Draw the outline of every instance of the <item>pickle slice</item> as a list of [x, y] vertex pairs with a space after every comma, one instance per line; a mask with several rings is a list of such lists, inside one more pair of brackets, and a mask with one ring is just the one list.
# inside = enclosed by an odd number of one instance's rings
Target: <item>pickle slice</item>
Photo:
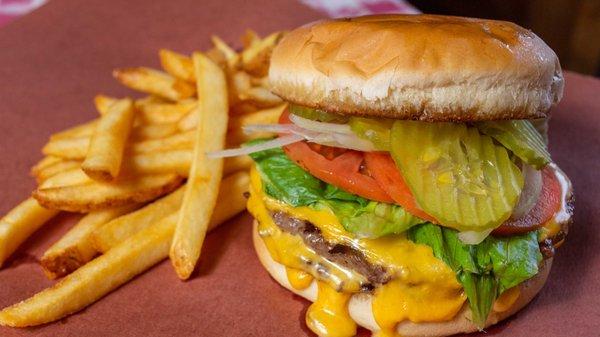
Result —
[[342, 115], [328, 112], [321, 110], [311, 108], [298, 105], [290, 104], [288, 109], [292, 113], [301, 117], [312, 120], [321, 121], [319, 122], [338, 123], [342, 124], [348, 122], [349, 117]]
[[432, 123], [413, 121], [395, 121], [391, 133], [391, 153], [402, 174], [420, 206], [423, 210], [437, 219], [442, 225], [464, 231], [481, 231], [499, 226], [510, 216], [520, 194], [523, 184], [523, 178], [519, 168], [510, 160], [507, 149], [495, 144], [490, 136], [480, 134], [476, 128], [468, 128], [465, 124], [445, 123]]
[[542, 136], [530, 121], [526, 120], [510, 120], [506, 121], [492, 121], [476, 123], [477, 128], [483, 133], [492, 137], [512, 152], [518, 157], [526, 163], [533, 166], [538, 169], [542, 168], [550, 162], [551, 158], [546, 145]]
[[379, 151], [389, 151], [390, 147], [390, 134], [393, 123], [393, 121], [384, 119], [378, 120], [368, 118], [352, 117], [349, 122], [351, 129], [358, 137], [371, 141]]

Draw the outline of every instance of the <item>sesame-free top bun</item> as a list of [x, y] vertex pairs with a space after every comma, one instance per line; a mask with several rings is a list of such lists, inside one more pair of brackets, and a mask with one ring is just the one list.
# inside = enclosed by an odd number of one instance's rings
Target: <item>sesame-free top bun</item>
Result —
[[[406, 321], [399, 323], [396, 327], [397, 334], [404, 337], [427, 337], [448, 336], [461, 333], [470, 333], [479, 330], [471, 321], [471, 311], [466, 303], [459, 312], [452, 320], [441, 322], [427, 322], [417, 323]], [[317, 297], [317, 284], [314, 280], [309, 287], [299, 290], [292, 287], [287, 278], [286, 270], [284, 266], [273, 260], [257, 230], [257, 223], [255, 219], [253, 231], [253, 237], [254, 247], [261, 263], [276, 282], [296, 294], [314, 302]], [[543, 261], [537, 275], [519, 285], [520, 295], [510, 308], [501, 312], [491, 311], [485, 326], [488, 327], [511, 316], [528, 304], [542, 288], [546, 281], [552, 265], [552, 258]], [[348, 304], [348, 311], [353, 320], [359, 325], [372, 331], [380, 331], [379, 327], [375, 321], [371, 307], [372, 296], [367, 293], [357, 293], [352, 296]]]
[[269, 79], [272, 91], [287, 101], [301, 105], [345, 114], [431, 121], [468, 121], [506, 119], [529, 119], [546, 117], [551, 106], [561, 100], [563, 89], [563, 74], [556, 54], [534, 33], [510, 22], [434, 15], [382, 15], [320, 21], [305, 25], [287, 34], [275, 48], [271, 60]]

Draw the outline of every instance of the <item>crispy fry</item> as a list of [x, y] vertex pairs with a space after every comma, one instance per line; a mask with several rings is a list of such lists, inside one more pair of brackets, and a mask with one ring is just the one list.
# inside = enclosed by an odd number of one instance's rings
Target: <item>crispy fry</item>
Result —
[[136, 211], [113, 220], [93, 232], [91, 239], [94, 248], [99, 252], [103, 253], [114, 247], [141, 230], [153, 225], [158, 221], [168, 215], [178, 212], [182, 202], [185, 190], [185, 185], [174, 192]]
[[224, 56], [227, 64], [228, 70], [233, 70], [237, 68], [240, 60], [240, 55], [226, 43], [221, 39], [217, 36], [213, 35], [211, 39], [216, 49], [218, 49]]
[[91, 136], [95, 130], [98, 120], [96, 119], [82, 124], [81, 124], [53, 134], [49, 137], [51, 141], [68, 138], [72, 138], [87, 137]]
[[253, 87], [244, 92], [239, 94], [239, 98], [242, 100], [248, 100], [254, 102], [257, 106], [262, 107], [272, 107], [279, 104], [283, 103], [282, 99], [272, 93], [268, 89], [261, 87]]
[[91, 260], [97, 253], [92, 244], [91, 235], [94, 231], [113, 219], [131, 211], [138, 207], [138, 205], [131, 205], [118, 208], [91, 212], [85, 216], [58, 241], [47, 250], [42, 257], [40, 262], [45, 273], [48, 278], [53, 279], [64, 276], [72, 272]]
[[136, 107], [138, 111], [137, 116], [143, 124], [158, 124], [173, 123], [177, 122], [194, 108], [197, 104], [196, 100], [192, 99], [187, 99], [176, 103], [172, 103], [162, 102], [164, 103], [149, 102], [142, 100], [136, 100]]
[[273, 49], [284, 34], [281, 32], [275, 32], [257, 42], [253, 43], [242, 52], [241, 57], [241, 61], [243, 69], [250, 74], [255, 76], [262, 77], [267, 75], [271, 56]]
[[231, 102], [236, 102], [239, 98], [240, 93], [242, 93], [250, 89], [251, 85], [250, 76], [246, 73], [242, 71], [239, 71], [232, 75], [231, 81], [231, 85], [230, 89], [232, 98]]
[[162, 68], [168, 73], [173, 76], [179, 79], [189, 82], [194, 83], [195, 81], [194, 73], [193, 64], [190, 58], [182, 54], [177, 53], [166, 49], [161, 49], [159, 52], [159, 56]]
[[84, 159], [87, 153], [88, 147], [89, 149], [90, 137], [88, 136], [82, 136], [84, 137], [71, 138], [67, 138], [51, 139], [42, 149], [42, 154], [49, 156], [54, 156], [66, 159], [79, 160]]
[[79, 185], [89, 183], [93, 181], [78, 167], [72, 169], [56, 174], [50, 177], [41, 183], [38, 187], [38, 189], [53, 188], [66, 186]]
[[110, 181], [116, 178], [120, 170], [126, 143], [133, 125], [134, 115], [133, 101], [130, 99], [123, 99], [111, 104], [108, 111], [102, 117], [99, 122], [93, 135], [92, 135], [86, 157], [81, 166], [82, 170], [92, 179], [102, 181]]
[[260, 38], [258, 34], [254, 31], [250, 29], [247, 29], [241, 39], [244, 49], [247, 49], [256, 43], [260, 42]]
[[166, 151], [186, 149], [192, 150], [193, 146], [195, 132], [192, 130], [186, 132], [177, 134], [161, 139], [154, 139], [133, 143], [128, 150], [133, 153], [146, 153]]
[[198, 123], [198, 115], [197, 108], [191, 111], [179, 121], [177, 125], [179, 130], [182, 131], [187, 131], [195, 129]]
[[[181, 187], [179, 190], [133, 213], [118, 218], [103, 226], [94, 232], [93, 237], [94, 247], [101, 252], [105, 252], [146, 227], [150, 226], [163, 216], [177, 211], [181, 204], [185, 188]], [[218, 196], [216, 206], [208, 226], [209, 231], [215, 228], [245, 209], [246, 200], [243, 194], [248, 190], [249, 176], [247, 172], [239, 172], [223, 179]]]
[[77, 160], [65, 160], [61, 159], [60, 161], [56, 163], [39, 170], [35, 174], [36, 179], [39, 185], [43, 183], [43, 182], [56, 175], [64, 172], [69, 171], [80, 168], [81, 162]]
[[201, 53], [194, 53], [193, 58], [199, 98], [199, 121], [197, 129], [197, 136], [194, 148], [194, 159], [190, 173], [170, 252], [171, 261], [180, 279], [187, 279], [191, 274], [201, 253], [201, 249], [216, 202], [223, 169], [223, 160], [208, 158], [206, 152], [219, 150], [224, 148], [228, 117], [228, 100], [226, 79], [223, 71], [213, 62]]
[[174, 101], [176, 101], [191, 97], [195, 94], [195, 90], [194, 86], [184, 81], [178, 79], [164, 72], [144, 67], [139, 67], [135, 68], [131, 68], [117, 69], [113, 71], [113, 76], [124, 85], [135, 90], [165, 98]]
[[54, 209], [58, 209], [75, 212], [85, 212], [146, 202], [153, 200], [172, 191], [182, 184], [183, 180], [181, 177], [175, 174], [159, 174], [155, 175], [134, 176], [111, 183], [104, 183], [91, 180], [89, 183], [66, 186], [43, 188], [38, 188], [33, 192], [33, 196], [42, 206]]
[[56, 215], [59, 211], [44, 208], [38, 204], [36, 200], [32, 198], [28, 198], [5, 215], [0, 221], [0, 268], [5, 261], [18, 247], [25, 240], [45, 223], [50, 219]]
[[244, 170], [248, 170], [253, 162], [249, 156], [245, 155], [244, 156], [240, 156], [225, 158], [224, 162], [223, 173], [224, 176], [227, 176], [233, 173]]
[[272, 136], [275, 134], [262, 132], [260, 133], [247, 134], [243, 131], [243, 127], [252, 124], [276, 124], [278, 121], [281, 114], [286, 108], [288, 104], [282, 104], [273, 108], [261, 110], [255, 112], [237, 116], [231, 119], [229, 126], [229, 131], [227, 139], [229, 145], [236, 146], [254, 138], [267, 137]]
[[116, 98], [105, 95], [99, 94], [94, 97], [94, 104], [96, 108], [96, 109], [100, 115], [105, 115], [109, 110], [111, 105], [118, 101], [118, 99]]
[[179, 131], [178, 124], [176, 123], [170, 123], [168, 124], [144, 125], [138, 126], [133, 128], [130, 138], [134, 140], [141, 140], [162, 138], [170, 136], [174, 134]]
[[91, 261], [60, 281], [52, 287], [44, 290], [30, 298], [0, 311], [0, 326], [23, 327], [37, 325], [54, 321], [80, 310], [96, 301], [113, 290], [167, 257], [176, 219], [176, 216], [171, 216], [138, 233], [105, 254]]
[[124, 164], [125, 168], [124, 170], [131, 173], [140, 174], [169, 173], [176, 173], [183, 177], [187, 177], [193, 160], [193, 152], [190, 148], [189, 150], [178, 150], [150, 153], [136, 154], [127, 158]]
[[36, 176], [43, 170], [53, 165], [62, 161], [63, 161], [63, 159], [59, 157], [53, 156], [46, 156], [39, 161], [30, 169], [30, 173], [32, 176]]

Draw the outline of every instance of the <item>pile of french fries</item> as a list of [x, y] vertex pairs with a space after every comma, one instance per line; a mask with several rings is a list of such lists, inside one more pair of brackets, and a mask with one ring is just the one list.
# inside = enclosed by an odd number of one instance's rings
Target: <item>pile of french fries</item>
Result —
[[55, 285], [21, 302], [0, 311], [0, 326], [24, 327], [52, 322], [84, 308], [169, 256], [178, 276], [184, 280], [190, 277], [200, 256], [203, 241], [207, 232], [243, 210], [249, 180], [247, 169], [252, 161], [245, 156], [226, 160], [207, 158], [206, 153], [237, 145], [259, 135], [246, 135], [241, 129], [247, 124], [276, 123], [286, 105], [267, 89], [267, 76], [271, 52], [284, 33], [278, 32], [261, 39], [253, 30], [242, 36], [243, 48], [239, 53], [216, 36], [212, 38], [214, 48], [205, 52], [194, 52], [190, 57], [166, 49], [159, 52], [162, 70], [140, 67], [114, 70], [113, 76], [126, 87], [148, 95], [142, 98], [114, 98], [99, 94], [94, 101], [99, 117], [94, 120], [53, 134], [42, 150], [45, 157], [30, 170], [39, 185], [31, 196], [0, 219], [0, 267], [30, 235], [60, 212], [84, 213], [83, 217], [59, 240], [44, 253], [40, 262], [44, 272], [50, 279], [61, 278]]

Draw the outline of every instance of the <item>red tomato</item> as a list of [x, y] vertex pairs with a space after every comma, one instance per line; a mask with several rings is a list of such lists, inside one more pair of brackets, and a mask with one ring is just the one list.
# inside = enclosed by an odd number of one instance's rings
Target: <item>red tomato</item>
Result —
[[406, 211], [418, 217], [434, 223], [438, 223], [434, 218], [423, 211], [416, 203], [415, 199], [395, 163], [389, 154], [374, 152], [369, 152], [364, 154], [367, 168], [370, 173], [380, 186], [395, 202], [403, 207]]
[[[298, 142], [282, 147], [289, 157], [311, 174], [319, 179], [342, 189], [346, 191], [368, 199], [388, 203], [394, 202], [371, 176], [361, 173], [364, 156], [362, 152], [352, 150], [342, 151], [335, 151], [333, 148], [325, 146], [310, 146], [305, 142]], [[285, 124], [289, 123], [289, 112], [285, 111], [280, 118], [280, 123]]]
[[504, 236], [525, 233], [540, 228], [556, 214], [560, 208], [561, 204], [561, 187], [553, 168], [547, 167], [542, 170], [542, 180], [543, 184], [541, 193], [537, 202], [529, 213], [518, 219], [510, 219], [492, 232], [493, 235]]

